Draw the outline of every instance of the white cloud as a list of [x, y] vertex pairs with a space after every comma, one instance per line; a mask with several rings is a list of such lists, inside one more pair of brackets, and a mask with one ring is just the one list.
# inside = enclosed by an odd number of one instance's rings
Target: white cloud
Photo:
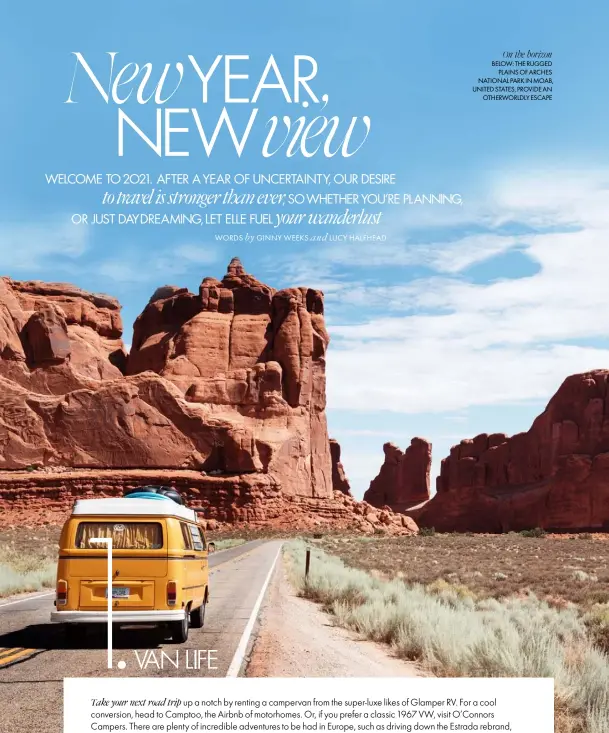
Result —
[[[357, 437], [370, 437], [370, 436], [383, 438], [387, 439], [387, 430], [357, 429], [344, 428], [340, 431], [342, 436]], [[407, 441], [409, 442], [412, 437], [410, 433], [391, 431], [391, 441]]]
[[607, 202], [609, 191], [609, 172], [600, 170], [594, 171], [563, 171], [555, 170], [511, 175], [495, 182], [491, 203], [492, 217], [497, 224], [509, 221], [522, 221], [538, 227], [553, 227], [569, 225], [579, 225], [604, 228], [607, 224]]
[[346, 349], [334, 349], [328, 360], [328, 400], [334, 409], [385, 411], [408, 413], [442, 413], [480, 405], [512, 404], [549, 397], [568, 374], [609, 366], [609, 350], [560, 345], [545, 349], [506, 348], [477, 350], [461, 345], [451, 345], [430, 339], [421, 343], [406, 340], [402, 342], [365, 344], [351, 341]]
[[168, 285], [171, 278], [187, 274], [195, 267], [213, 264], [219, 261], [221, 253], [219, 249], [213, 245], [188, 243], [158, 251], [150, 252], [143, 267], [142, 254], [139, 249], [128, 250], [119, 257], [114, 256], [97, 264], [95, 269], [101, 276], [119, 283], [151, 283], [156, 287], [162, 278], [166, 278], [163, 283]]
[[360, 500], [369, 486], [371, 480], [377, 475], [383, 463], [383, 452], [379, 443], [377, 450], [368, 452], [360, 450], [351, 450], [342, 445], [342, 461], [345, 468], [346, 474], [351, 486], [352, 493]]
[[143, 263], [141, 248], [129, 247], [103, 260], [92, 259], [93, 249], [90, 245], [89, 227], [74, 225], [70, 222], [54, 219], [46, 222], [28, 223], [0, 223], [0, 272], [18, 274], [22, 271], [29, 277], [37, 274], [49, 280], [48, 272], [63, 273], [74, 278], [90, 272], [117, 283], [150, 283], [157, 286], [160, 278], [169, 278], [187, 274], [196, 266], [215, 264], [220, 258], [221, 251], [214, 245], [200, 244], [188, 242], [149, 253]]
[[326, 272], [330, 271], [329, 264], [363, 267], [393, 266], [400, 267], [422, 265], [439, 272], [458, 273], [470, 266], [502, 253], [518, 245], [519, 240], [515, 237], [500, 236], [491, 233], [463, 237], [454, 241], [427, 244], [418, 242], [415, 238], [405, 241], [376, 243], [372, 246], [366, 243], [341, 243], [321, 250], [317, 255], [317, 260], [321, 266], [326, 265]]
[[67, 222], [53, 220], [48, 222], [36, 223], [19, 222], [15, 223], [8, 222], [0, 224], [0, 269], [4, 272], [11, 272], [25, 271], [29, 274], [36, 273], [53, 263], [59, 265], [58, 258], [65, 258], [69, 260], [76, 260], [86, 252], [88, 245], [88, 234], [86, 226], [77, 226]]
[[118, 283], [148, 282], [150, 278], [149, 272], [134, 257], [126, 259], [112, 259], [104, 261], [98, 264], [96, 269], [100, 276]]
[[502, 236], [489, 234], [466, 237], [449, 244], [433, 245], [427, 248], [427, 262], [424, 258], [421, 262], [438, 272], [449, 273], [458, 273], [473, 265], [484, 261], [492, 257], [510, 250], [518, 244], [518, 239], [514, 237]]
[[216, 247], [212, 245], [204, 245], [192, 243], [188, 243], [177, 246], [173, 251], [173, 256], [178, 260], [182, 260], [193, 264], [204, 265], [215, 264], [219, 259], [220, 253]]
[[[488, 234], [410, 248], [407, 242], [395, 245], [404, 263], [409, 257], [434, 269], [434, 276], [384, 287], [365, 279], [331, 297], [344, 303], [361, 304], [363, 317], [358, 323], [346, 325], [334, 322], [331, 332], [334, 340], [328, 364], [329, 402], [338, 409], [387, 410], [410, 413], [462, 410], [475, 405], [509, 404], [549, 397], [569, 373], [609, 366], [609, 350], [598, 340], [609, 337], [607, 274], [609, 261], [609, 190], [605, 184], [607, 177], [595, 172], [500, 181], [485, 201], [473, 207], [472, 224], [486, 223]], [[513, 279], [500, 279], [484, 284], [468, 282], [461, 274], [465, 267], [516, 246], [540, 266], [535, 275]], [[494, 227], [508, 222], [534, 229], [526, 236], [504, 235]], [[382, 316], [365, 318], [366, 304], [385, 309]], [[357, 264], [346, 249], [343, 264]], [[409, 315], [391, 315], [397, 307]]]
[[[380, 245], [348, 243], [315, 250], [293, 263], [294, 284], [309, 283], [309, 276], [332, 285], [325, 288], [328, 319], [332, 340], [328, 363], [328, 406], [343, 413], [333, 434], [343, 445], [343, 462], [357, 494], [361, 495], [382, 464], [381, 443], [390, 438], [405, 449], [411, 437], [421, 433], [434, 444], [433, 476], [453, 443], [482, 431], [516, 432], [527, 428], [568, 374], [609, 366], [609, 302], [606, 278], [609, 262], [609, 173], [602, 171], [553, 171], [508, 175], [495, 179], [477, 199], [465, 195], [463, 207], [413, 207], [387, 218], [387, 242]], [[516, 248], [538, 266], [536, 274], [512, 279], [499, 273], [487, 283], [468, 281], [467, 268]], [[340, 429], [354, 411], [386, 412], [387, 430]], [[428, 267], [431, 275], [413, 280], [411, 267]], [[364, 440], [378, 441], [377, 450], [370, 450]], [[376, 427], [385, 418], [373, 415]]]

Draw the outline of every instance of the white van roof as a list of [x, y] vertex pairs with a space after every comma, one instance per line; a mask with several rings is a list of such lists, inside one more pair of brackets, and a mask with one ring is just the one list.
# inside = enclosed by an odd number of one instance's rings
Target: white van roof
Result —
[[170, 499], [145, 499], [127, 498], [112, 498], [77, 500], [74, 505], [71, 515], [104, 516], [126, 516], [139, 516], [174, 517], [197, 522], [197, 516], [195, 511], [179, 504]]

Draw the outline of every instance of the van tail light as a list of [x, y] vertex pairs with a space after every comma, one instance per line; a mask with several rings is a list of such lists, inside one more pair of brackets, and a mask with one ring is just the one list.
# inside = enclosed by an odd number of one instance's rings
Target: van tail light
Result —
[[67, 604], [68, 587], [66, 580], [58, 580], [57, 584], [56, 593], [56, 606], [62, 606]]
[[176, 581], [169, 581], [167, 584], [167, 603], [170, 607], [176, 605], [177, 599], [177, 585]]

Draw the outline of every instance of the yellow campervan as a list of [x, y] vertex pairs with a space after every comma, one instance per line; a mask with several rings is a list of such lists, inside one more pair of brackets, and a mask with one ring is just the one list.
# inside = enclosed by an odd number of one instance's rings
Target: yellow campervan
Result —
[[102, 538], [112, 538], [112, 619], [118, 625], [167, 625], [175, 642], [187, 641], [189, 628], [203, 627], [206, 605], [209, 598], [208, 578], [208, 546], [195, 512], [165, 495], [144, 491], [126, 497], [76, 501], [71, 516], [65, 524], [61, 533], [55, 606], [51, 621], [65, 624], [66, 632], [72, 635], [88, 624], [107, 623], [107, 598], [108, 574], [106, 546], [93, 541]]

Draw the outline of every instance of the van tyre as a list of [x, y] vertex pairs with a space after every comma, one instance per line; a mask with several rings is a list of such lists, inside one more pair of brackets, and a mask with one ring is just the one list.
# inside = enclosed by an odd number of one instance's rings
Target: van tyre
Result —
[[202, 605], [197, 608], [191, 612], [190, 617], [190, 626], [193, 628], [201, 628], [204, 626], [206, 606], [207, 602], [207, 596], [202, 604]]
[[173, 622], [170, 624], [172, 640], [177, 643], [185, 643], [188, 639], [190, 615], [186, 610], [181, 621], [177, 622]]

